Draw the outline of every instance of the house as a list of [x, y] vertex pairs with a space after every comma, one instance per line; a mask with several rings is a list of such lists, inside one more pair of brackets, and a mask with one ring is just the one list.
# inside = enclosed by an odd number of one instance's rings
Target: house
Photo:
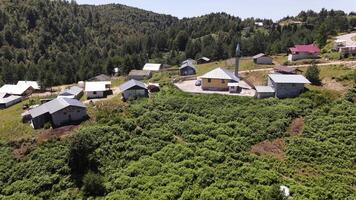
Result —
[[37, 91], [40, 90], [40, 87], [37, 81], [19, 81], [18, 80], [17, 85], [22, 86], [20, 85], [30, 86], [35, 90]]
[[65, 125], [78, 123], [88, 118], [87, 117], [86, 106], [81, 102], [75, 99], [65, 98], [57, 98], [53, 100], [28, 111], [31, 117], [31, 126], [36, 129], [43, 128], [46, 123], [50, 123], [54, 128], [59, 127]]
[[253, 55], [253, 59], [254, 63], [258, 64], [262, 64], [269, 65], [273, 64], [273, 62], [272, 57], [266, 55], [262, 53], [258, 54], [254, 56]]
[[306, 79], [303, 75], [295, 75], [275, 74], [269, 74], [268, 77], [268, 86], [272, 87], [275, 92], [275, 97], [280, 98], [290, 98], [295, 97], [301, 94], [304, 90], [304, 85], [306, 84], [310, 84], [310, 81]]
[[147, 70], [131, 70], [128, 76], [128, 79], [141, 80], [148, 79], [152, 77], [152, 72]]
[[313, 44], [308, 44], [310, 45], [294, 45], [296, 46], [289, 49], [290, 53], [288, 57], [289, 62], [290, 61], [294, 61], [302, 59], [314, 59], [319, 58], [320, 54], [320, 49], [317, 45]]
[[161, 70], [162, 66], [162, 64], [148, 63], [146, 63], [143, 68], [143, 70], [150, 71], [154, 71], [156, 72]]
[[8, 94], [11, 95], [24, 96], [28, 96], [32, 94], [35, 90], [32, 86], [26, 84], [14, 85], [8, 84], [4, 84], [0, 89], [0, 93]]
[[344, 56], [346, 57], [351, 56], [356, 56], [356, 46], [344, 46], [346, 47], [341, 47], [339, 48], [339, 52]]
[[201, 86], [203, 90], [223, 91], [235, 90], [233, 89], [236, 89], [231, 87], [236, 87], [235, 85], [233, 86], [230, 84], [230, 86], [227, 84], [231, 83], [238, 83], [240, 80], [235, 74], [225, 69], [221, 68], [217, 68], [205, 74], [200, 77], [202, 80]]
[[286, 66], [280, 66], [282, 65], [274, 67], [274, 70], [273, 68], [274, 73], [285, 74], [296, 74], [297, 69], [295, 68], [290, 67]]
[[112, 93], [111, 88], [111, 82], [109, 81], [100, 81], [98, 82], [86, 82], [85, 85], [85, 92], [88, 99], [100, 98], [104, 98]]
[[134, 99], [141, 97], [148, 97], [148, 90], [145, 84], [142, 82], [132, 79], [120, 85], [120, 89], [122, 93], [123, 100]]
[[100, 74], [100, 75], [94, 77], [88, 80], [89, 81], [95, 82], [102, 81], [111, 81], [111, 77], [109, 76], [104, 74]]
[[210, 59], [206, 57], [202, 57], [198, 59], [197, 62], [199, 64], [207, 63], [210, 62]]
[[4, 109], [16, 104], [22, 101], [22, 97], [20, 96], [13, 95], [9, 95], [4, 93], [0, 93], [0, 109]]
[[63, 91], [59, 93], [58, 98], [68, 98], [77, 99], [79, 100], [83, 95], [84, 94], [83, 89], [77, 86], [74, 86], [70, 87], [70, 88]]
[[256, 97], [259, 98], [266, 98], [273, 97], [275, 96], [275, 92], [273, 88], [270, 86], [255, 86], [256, 92]]
[[194, 62], [189, 61], [185, 61], [181, 66], [179, 69], [180, 75], [183, 76], [195, 75], [196, 73], [196, 68], [193, 63]]

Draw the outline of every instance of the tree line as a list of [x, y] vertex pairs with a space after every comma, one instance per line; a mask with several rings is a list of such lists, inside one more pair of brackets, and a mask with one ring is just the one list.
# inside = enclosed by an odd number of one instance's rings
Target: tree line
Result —
[[[75, 2], [42, 0], [16, 0], [3, 2], [0, 11], [0, 83], [15, 83], [20, 79], [37, 80], [45, 87], [84, 80], [101, 73], [112, 74], [115, 67], [119, 68], [119, 74], [125, 75], [132, 69], [140, 69], [146, 61], [159, 62], [174, 65], [187, 58], [196, 58], [205, 56], [215, 60], [228, 58], [234, 56], [235, 46], [239, 41], [242, 45], [243, 55], [248, 56], [263, 52], [271, 54], [286, 53], [289, 47], [295, 44], [317, 42], [322, 48], [325, 44], [328, 36], [347, 31], [356, 25], [355, 13], [346, 14], [342, 11], [327, 10], [323, 9], [318, 13], [312, 11], [302, 12], [297, 17], [287, 17], [276, 23], [268, 19], [259, 19], [249, 18], [244, 20], [224, 13], [214, 13], [200, 17], [180, 19], [167, 15], [163, 15], [117, 4], [113, 4], [101, 6], [79, 5]], [[254, 22], [263, 22], [263, 26], [257, 26]], [[291, 23], [299, 20], [299, 24]]]

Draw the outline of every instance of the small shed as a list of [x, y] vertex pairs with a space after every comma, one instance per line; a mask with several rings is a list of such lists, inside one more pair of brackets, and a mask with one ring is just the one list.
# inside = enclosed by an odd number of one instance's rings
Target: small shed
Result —
[[97, 82], [86, 82], [85, 85], [85, 92], [88, 99], [103, 98], [112, 93], [111, 88], [111, 82], [109, 81], [101, 81]]
[[269, 86], [255, 86], [256, 92], [256, 97], [259, 98], [266, 98], [273, 97], [275, 96], [275, 92], [273, 88]]
[[272, 57], [268, 56], [263, 53], [259, 53], [261, 54], [258, 54], [254, 56], [253, 55], [253, 59], [254, 63], [258, 64], [262, 64], [269, 65], [273, 64], [273, 60]]
[[194, 65], [198, 64], [197, 63], [197, 61], [193, 59], [189, 58], [188, 59], [182, 62], [181, 65], [185, 64], [186, 63], [192, 63]]
[[307, 79], [302, 75], [296, 75], [276, 74], [269, 74], [268, 77], [268, 86], [272, 87], [274, 89], [275, 93], [275, 97], [280, 98], [291, 98], [299, 96], [304, 90], [304, 85], [306, 84], [310, 84], [310, 81]]
[[143, 68], [143, 70], [150, 71], [152, 71], [156, 72], [161, 70], [162, 66], [162, 64], [152, 63], [146, 63]]
[[123, 100], [134, 99], [141, 97], [148, 97], [148, 90], [145, 84], [142, 82], [132, 79], [128, 81], [119, 86], [122, 93]]
[[191, 61], [187, 61], [183, 63], [179, 69], [180, 75], [183, 76], [195, 75], [196, 73], [196, 68], [192, 62]]
[[137, 80], [141, 80], [148, 79], [152, 77], [152, 72], [147, 70], [131, 70], [128, 76], [129, 81], [130, 80], [132, 79]]
[[296, 68], [294, 68], [286, 66], [276, 66], [275, 68], [274, 66], [274, 70], [273, 68], [274, 73], [285, 74], [296, 74], [296, 70], [297, 72]]
[[59, 93], [58, 98], [67, 98], [78, 99], [78, 100], [82, 97], [84, 92], [83, 93], [83, 89], [77, 86], [74, 86], [70, 87], [70, 88], [63, 91]]

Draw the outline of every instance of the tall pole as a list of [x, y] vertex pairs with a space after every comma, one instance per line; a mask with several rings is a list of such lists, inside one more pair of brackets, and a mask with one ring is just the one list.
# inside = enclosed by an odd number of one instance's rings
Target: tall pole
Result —
[[235, 76], [239, 77], [239, 71], [241, 54], [242, 54], [240, 47], [240, 45], [238, 42], [236, 49], [236, 57], [235, 62], [236, 60], [235, 67]]

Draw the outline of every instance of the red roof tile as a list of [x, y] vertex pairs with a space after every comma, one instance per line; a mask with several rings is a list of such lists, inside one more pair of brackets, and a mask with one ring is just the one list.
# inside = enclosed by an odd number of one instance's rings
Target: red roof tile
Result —
[[317, 45], [313, 44], [309, 44], [311, 45], [295, 45], [295, 47], [290, 48], [290, 50], [292, 53], [299, 52], [316, 53], [320, 53], [320, 49]]

